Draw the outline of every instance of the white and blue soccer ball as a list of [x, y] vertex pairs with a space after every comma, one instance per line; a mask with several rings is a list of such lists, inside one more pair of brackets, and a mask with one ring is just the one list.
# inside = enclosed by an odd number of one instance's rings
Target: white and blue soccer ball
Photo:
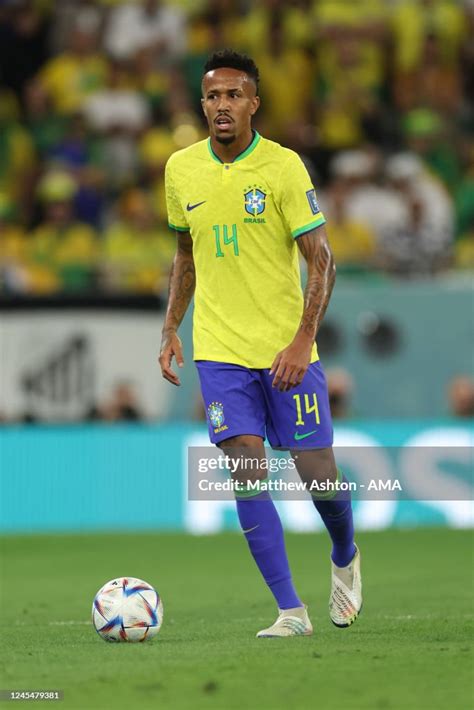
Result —
[[114, 642], [142, 642], [156, 636], [161, 627], [163, 619], [163, 605], [160, 597], [155, 589], [148, 583], [140, 579], [132, 577], [119, 577], [108, 582], [98, 591], [94, 599], [92, 609], [92, 622], [97, 632], [105, 641]]

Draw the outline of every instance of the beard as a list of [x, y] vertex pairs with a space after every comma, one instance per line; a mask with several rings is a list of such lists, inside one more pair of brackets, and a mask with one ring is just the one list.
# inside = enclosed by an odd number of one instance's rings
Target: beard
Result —
[[234, 142], [236, 137], [235, 135], [225, 136], [220, 136], [216, 135], [216, 141], [224, 145], [229, 145], [233, 142]]

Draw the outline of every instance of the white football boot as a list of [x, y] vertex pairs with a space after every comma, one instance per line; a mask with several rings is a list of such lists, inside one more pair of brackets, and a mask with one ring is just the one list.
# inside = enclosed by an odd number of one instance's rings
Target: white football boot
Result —
[[332, 622], [339, 627], [347, 627], [354, 623], [360, 613], [362, 605], [362, 588], [360, 566], [360, 552], [356, 545], [356, 552], [351, 562], [345, 567], [338, 567], [331, 561], [332, 569], [331, 590], [329, 602], [329, 612]]
[[311, 635], [313, 632], [313, 628], [307, 612], [307, 606], [281, 610], [279, 608], [279, 615], [275, 623], [268, 628], [262, 630], [257, 633], [257, 638], [270, 638], [295, 636], [304, 635]]

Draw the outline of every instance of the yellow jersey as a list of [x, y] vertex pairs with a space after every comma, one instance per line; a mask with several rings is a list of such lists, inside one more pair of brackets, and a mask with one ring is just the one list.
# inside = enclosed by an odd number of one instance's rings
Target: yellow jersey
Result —
[[[174, 153], [166, 164], [165, 182], [169, 226], [176, 231], [189, 231], [192, 239], [196, 278], [193, 326], [194, 359], [224, 362], [258, 369], [269, 368], [278, 352], [290, 344], [298, 329], [304, 306], [296, 238], [326, 222], [319, 209], [314, 188], [304, 164], [296, 153], [254, 133], [252, 143], [231, 163], [223, 163], [213, 151], [209, 138]], [[319, 359], [314, 345], [311, 361]]]

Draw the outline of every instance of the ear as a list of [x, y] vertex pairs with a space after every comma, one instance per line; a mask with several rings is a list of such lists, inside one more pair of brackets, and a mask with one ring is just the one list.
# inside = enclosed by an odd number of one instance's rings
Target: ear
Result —
[[206, 107], [205, 106], [205, 102], [204, 98], [201, 98], [201, 106], [204, 114], [207, 119]]
[[252, 105], [251, 110], [250, 112], [252, 116], [256, 113], [260, 105], [260, 98], [259, 96], [255, 96], [252, 100]]

